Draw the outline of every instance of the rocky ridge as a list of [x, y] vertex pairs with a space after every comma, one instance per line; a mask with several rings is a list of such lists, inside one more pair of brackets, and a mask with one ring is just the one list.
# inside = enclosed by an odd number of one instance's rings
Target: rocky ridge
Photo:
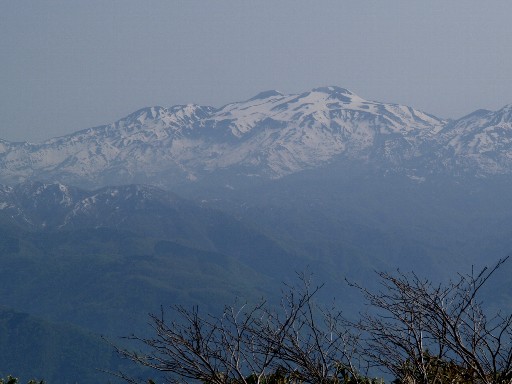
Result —
[[277, 178], [337, 161], [354, 161], [375, 167], [385, 172], [402, 172], [420, 180], [432, 173], [470, 174], [480, 176], [512, 173], [512, 106], [506, 106], [497, 112], [481, 110], [457, 120], [444, 120], [406, 106], [368, 101], [343, 88], [323, 86], [301, 94], [284, 95], [276, 91], [266, 91], [246, 101], [232, 103], [219, 108], [189, 104], [170, 107], [151, 107], [142, 109], [109, 125], [91, 128], [40, 143], [14, 143], [0, 140], [0, 184], [14, 184], [31, 180], [56, 181], [86, 187], [98, 187], [115, 184], [144, 183], [167, 187], [182, 183], [189, 183], [217, 173], [246, 177]]

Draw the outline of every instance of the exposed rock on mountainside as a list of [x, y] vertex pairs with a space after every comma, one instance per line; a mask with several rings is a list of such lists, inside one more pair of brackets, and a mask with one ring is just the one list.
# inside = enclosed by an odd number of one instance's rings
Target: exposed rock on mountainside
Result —
[[28, 180], [60, 181], [65, 183], [90, 187], [124, 183], [148, 183], [167, 187], [200, 179], [220, 171], [224, 175], [276, 178], [336, 161], [350, 160], [368, 164], [384, 171], [404, 172], [413, 175], [427, 175], [432, 172], [468, 173], [481, 176], [511, 172], [512, 146], [512, 106], [507, 106], [497, 112], [479, 111], [455, 121], [443, 120], [406, 106], [368, 101], [343, 88], [323, 86], [301, 94], [284, 95], [276, 91], [264, 92], [246, 101], [233, 103], [217, 108], [192, 105], [182, 105], [169, 108], [157, 107], [144, 108], [112, 124], [88, 129], [37, 144], [0, 141], [0, 183], [11, 184]]

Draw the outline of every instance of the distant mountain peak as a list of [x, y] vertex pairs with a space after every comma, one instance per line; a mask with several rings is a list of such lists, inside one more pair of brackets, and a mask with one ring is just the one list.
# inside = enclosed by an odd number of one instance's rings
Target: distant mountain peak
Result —
[[142, 108], [134, 112], [127, 117], [129, 118], [136, 119], [141, 117], [154, 119], [160, 117], [162, 114], [167, 112], [166, 108], [159, 106], [151, 106], [153, 107], [148, 107]]
[[330, 94], [341, 94], [345, 95], [350, 96], [354, 95], [354, 93], [347, 89], [341, 87], [335, 86], [326, 86], [322, 87], [319, 87], [312, 90], [314, 92], [320, 92]]
[[111, 124], [88, 129], [39, 144], [0, 142], [0, 182], [14, 184], [27, 180], [57, 180], [87, 188], [116, 184], [145, 183], [169, 188], [222, 174], [228, 177], [255, 177], [277, 178], [336, 162], [359, 162], [388, 171], [406, 172], [409, 168], [414, 173], [430, 174], [432, 170], [450, 172], [462, 167], [466, 173], [478, 169], [480, 174], [512, 173], [512, 105], [507, 105], [497, 112], [481, 110], [457, 120], [443, 120], [407, 106], [365, 100], [347, 89], [336, 86], [324, 86], [298, 94], [283, 94], [274, 90], [262, 92], [248, 100], [231, 103], [219, 108], [191, 104], [177, 105], [167, 108], [159, 106], [143, 108]]
[[215, 110], [215, 108], [208, 106], [202, 106], [197, 104], [191, 103], [186, 104], [175, 105], [166, 109], [171, 113], [181, 112], [188, 113], [195, 113], [198, 111], [205, 110], [210, 111]]
[[478, 117], [482, 117], [493, 113], [493, 111], [486, 109], [479, 109], [477, 110], [476, 110], [467, 115], [464, 116], [460, 119], [464, 119]]
[[512, 104], [507, 104], [499, 110], [498, 109], [497, 114], [502, 116], [503, 119], [508, 121], [511, 122], [512, 122]]
[[248, 100], [249, 101], [261, 100], [266, 99], [273, 97], [283, 97], [284, 95], [280, 92], [276, 90], [267, 90], [269, 91], [264, 91], [259, 93], [255, 96]]
[[347, 89], [336, 86], [327, 86], [315, 88], [309, 93], [312, 94], [318, 93], [319, 94], [327, 95], [326, 100], [330, 100], [338, 102], [341, 102], [345, 104], [351, 104], [354, 100], [363, 101], [363, 100], [352, 92]]
[[168, 108], [168, 112], [172, 115], [180, 119], [200, 118], [207, 118], [210, 114], [216, 110], [214, 107], [206, 106], [202, 106], [195, 104], [188, 103], [190, 104], [176, 105]]

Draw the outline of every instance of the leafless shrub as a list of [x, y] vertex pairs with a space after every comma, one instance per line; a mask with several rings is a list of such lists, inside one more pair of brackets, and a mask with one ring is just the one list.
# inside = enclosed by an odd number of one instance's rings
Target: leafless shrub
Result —
[[445, 285], [433, 283], [414, 274], [408, 275], [399, 272], [395, 275], [379, 273], [381, 288], [378, 292], [371, 291], [359, 285], [354, 284], [364, 295], [369, 305], [370, 310], [361, 316], [360, 321], [350, 324], [363, 335], [358, 341], [363, 354], [371, 366], [384, 367], [401, 382], [420, 383], [426, 384], [454, 382], [475, 383], [512, 383], [512, 315], [499, 312], [490, 316], [486, 314], [479, 299], [481, 288], [508, 258], [500, 260], [492, 269], [485, 268], [481, 272], [458, 276], [458, 279]]
[[[313, 298], [320, 288], [311, 286], [310, 281], [302, 275], [300, 286], [286, 287], [280, 305], [276, 310], [264, 301], [253, 307], [247, 305], [226, 307], [220, 317], [200, 315], [197, 307], [190, 310], [178, 306], [172, 308], [174, 321], [167, 322], [163, 314], [150, 316], [154, 334], [152, 338], [133, 337], [129, 338], [142, 343], [147, 352], [135, 352], [117, 347], [120, 355], [142, 365], [168, 374], [168, 382], [183, 383], [196, 380], [206, 383], [218, 384], [235, 383], [268, 383], [279, 378], [289, 383], [333, 383], [332, 379], [339, 375], [355, 377], [356, 368], [353, 364], [355, 351], [345, 347], [352, 335], [341, 327], [341, 313], [323, 310], [315, 304]], [[119, 374], [127, 380], [132, 381], [129, 377]]]
[[[381, 286], [376, 292], [356, 284], [350, 284], [361, 291], [367, 302], [369, 310], [356, 321], [346, 320], [335, 306], [327, 308], [316, 304], [314, 298], [321, 286], [312, 286], [310, 280], [301, 275], [299, 286], [285, 286], [280, 305], [276, 308], [263, 301], [254, 306], [244, 305], [226, 307], [221, 316], [201, 315], [196, 307], [190, 310], [178, 306], [172, 308], [174, 320], [168, 322], [162, 314], [150, 316], [154, 334], [151, 338], [130, 337], [144, 345], [144, 351], [139, 353], [118, 347], [120, 355], [142, 365], [166, 373], [168, 382], [175, 383], [201, 382], [214, 384], [331, 383], [359, 384], [376, 382], [367, 378], [370, 371], [377, 368], [385, 370], [396, 378], [395, 383], [434, 384], [441, 383], [512, 384], [512, 315], [499, 312], [491, 316], [485, 312], [479, 298], [482, 287], [507, 259], [500, 260], [493, 268], [462, 275], [447, 284], [435, 284], [414, 274], [394, 273], [378, 273]], [[133, 381], [121, 373], [121, 377]]]

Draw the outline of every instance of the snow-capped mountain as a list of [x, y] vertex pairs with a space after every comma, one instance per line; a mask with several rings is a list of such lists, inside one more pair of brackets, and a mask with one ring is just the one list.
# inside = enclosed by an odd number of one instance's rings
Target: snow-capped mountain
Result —
[[[173, 255], [185, 259], [201, 254], [205, 263], [222, 260], [227, 264], [226, 257], [235, 259], [252, 268], [266, 268], [270, 263], [281, 268], [297, 265], [287, 252], [268, 236], [227, 213], [196, 203], [154, 186], [142, 185], [111, 186], [93, 190], [87, 190], [58, 183], [35, 182], [22, 183], [12, 186], [0, 186], [0, 252], [6, 244], [2, 236], [11, 235], [13, 239], [19, 238], [19, 233], [31, 233], [35, 235], [37, 246], [47, 249], [53, 238], [68, 234], [80, 243], [88, 242], [91, 236], [100, 242], [99, 248], [108, 250], [111, 237], [125, 239], [123, 243], [135, 238], [142, 242], [138, 251], [146, 255], [162, 251], [172, 251]], [[123, 253], [132, 254], [136, 249], [126, 249]], [[19, 240], [12, 244], [16, 249]], [[154, 261], [156, 266], [162, 261]]]
[[479, 110], [449, 124], [440, 132], [439, 141], [442, 145], [442, 149], [438, 154], [444, 167], [466, 173], [474, 173], [478, 175], [499, 174], [508, 174], [512, 172], [512, 105], [508, 105], [497, 111]]
[[0, 186], [0, 214], [11, 219], [14, 223], [29, 229], [66, 229], [80, 227], [117, 226], [138, 211], [155, 212], [167, 210], [188, 204], [187, 202], [173, 194], [154, 187], [141, 185], [131, 185], [115, 187], [106, 187], [93, 191], [89, 191], [58, 183], [45, 183], [36, 181], [17, 184], [13, 186]]
[[266, 91], [246, 101], [232, 103], [219, 108], [191, 105], [144, 108], [112, 124], [88, 129], [37, 144], [0, 141], [0, 182], [10, 184], [30, 180], [59, 180], [66, 183], [94, 187], [110, 184], [141, 182], [169, 187], [216, 173], [277, 178], [339, 160], [359, 161], [389, 171], [426, 174], [435, 171], [452, 171], [462, 167], [465, 172], [473, 170], [475, 174], [508, 173], [511, 168], [511, 106], [496, 112], [478, 111], [456, 121], [447, 121], [409, 107], [366, 100], [345, 89], [337, 87], [322, 87], [300, 94], [284, 95], [276, 91]]

